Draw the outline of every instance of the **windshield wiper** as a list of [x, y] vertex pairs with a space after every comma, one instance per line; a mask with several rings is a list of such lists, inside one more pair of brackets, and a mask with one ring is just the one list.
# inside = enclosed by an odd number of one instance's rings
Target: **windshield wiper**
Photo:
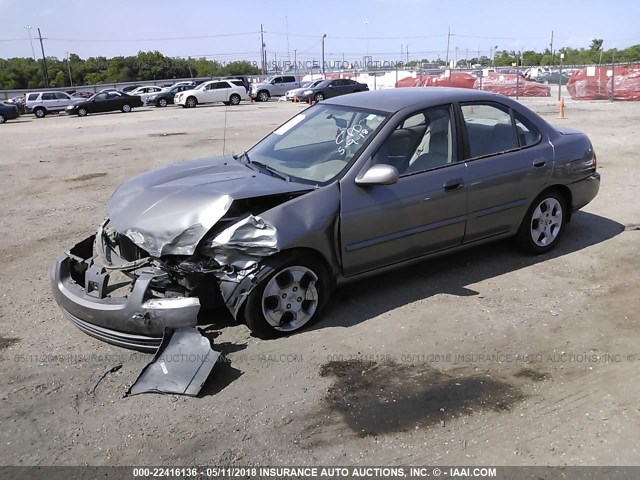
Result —
[[272, 175], [282, 179], [283, 180], [290, 182], [290, 177], [283, 173], [278, 171], [267, 165], [261, 162], [248, 160], [250, 163], [266, 170], [272, 174]]
[[251, 160], [247, 151], [246, 151], [241, 155], [234, 158], [241, 160], [243, 157], [248, 165], [254, 165], [268, 171], [270, 173], [274, 176], [286, 181], [290, 182], [290, 177], [283, 173], [282, 173], [263, 163], [258, 161], [253, 161]]

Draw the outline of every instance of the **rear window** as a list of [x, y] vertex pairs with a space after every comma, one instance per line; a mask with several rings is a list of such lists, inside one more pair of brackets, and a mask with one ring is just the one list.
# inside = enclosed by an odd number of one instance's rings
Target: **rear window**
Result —
[[244, 87], [244, 84], [239, 80], [231, 80], [231, 82], [232, 84], [237, 86]]
[[286, 76], [284, 77], [283, 78], [283, 83], [291, 83], [296, 81], [294, 76]]

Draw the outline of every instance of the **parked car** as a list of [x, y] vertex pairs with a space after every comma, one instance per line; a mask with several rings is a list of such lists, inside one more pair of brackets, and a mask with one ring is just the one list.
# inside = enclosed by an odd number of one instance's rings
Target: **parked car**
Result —
[[323, 81], [322, 79], [318, 80], [306, 82], [301, 83], [300, 88], [296, 88], [288, 91], [284, 94], [286, 100], [294, 101], [297, 96], [302, 93], [305, 89], [312, 88], [317, 85]]
[[18, 110], [21, 115], [26, 113], [25, 96], [16, 96], [9, 99], [6, 102], [15, 105], [18, 109]]
[[[452, 88], [410, 88], [382, 90], [327, 99], [297, 114], [242, 155], [198, 160], [166, 166], [125, 181], [109, 199], [106, 220], [89, 236], [56, 261], [50, 275], [54, 298], [70, 320], [87, 333], [117, 345], [152, 351], [160, 345], [165, 327], [195, 326], [201, 308], [211, 308], [217, 297], [237, 320], [244, 321], [255, 335], [265, 337], [288, 334], [300, 330], [318, 318], [334, 286], [384, 270], [497, 239], [515, 237], [526, 253], [545, 254], [557, 246], [573, 213], [590, 202], [598, 193], [600, 182], [594, 150], [588, 136], [576, 131], [556, 128], [513, 99], [475, 90]], [[110, 293], [110, 274], [121, 270], [132, 279], [125, 298]]]
[[153, 95], [156, 95], [166, 90], [164, 88], [156, 86], [142, 86], [130, 92], [127, 94], [132, 95], [139, 96], [142, 100], [143, 104], [146, 103], [148, 98]]
[[73, 97], [71, 98], [82, 99], [86, 99], [91, 98], [91, 97], [96, 94], [94, 92], [84, 91], [78, 91], [71, 95]]
[[194, 89], [184, 91], [177, 94], [174, 99], [175, 104], [191, 108], [195, 107], [199, 104], [221, 102], [227, 105], [238, 105], [241, 100], [246, 100], [247, 96], [245, 88], [235, 84], [229, 80], [217, 80], [203, 83]]
[[193, 87], [189, 85], [183, 85], [177, 84], [172, 87], [156, 94], [153, 94], [147, 97], [146, 104], [149, 105], [154, 105], [157, 107], [165, 107], [168, 105], [174, 105], [174, 98], [177, 93], [192, 89]]
[[125, 93], [116, 91], [100, 92], [89, 99], [67, 107], [66, 112], [69, 115], [85, 116], [89, 113], [100, 113], [120, 110], [126, 113], [130, 112], [133, 108], [143, 106], [142, 99], [138, 96], [129, 95]]
[[43, 118], [47, 115], [53, 113], [58, 113], [65, 110], [68, 106], [76, 103], [81, 100], [72, 97], [65, 92], [55, 91], [45, 91], [43, 92], [31, 92], [26, 95], [26, 111], [31, 112], [38, 118]]
[[130, 92], [142, 86], [140, 85], [132, 85], [130, 86], [129, 86], [122, 88], [122, 91], [126, 93]]
[[0, 102], [0, 124], [2, 124], [9, 120], [17, 118], [20, 116], [19, 110], [16, 104], [7, 102]]
[[535, 81], [539, 83], [557, 85], [560, 81], [561, 85], [566, 85], [570, 77], [570, 75], [564, 72], [561, 74], [558, 72], [548, 72], [550, 73], [545, 73], [535, 78]]
[[268, 101], [271, 97], [282, 96], [289, 90], [300, 87], [300, 83], [295, 76], [285, 75], [272, 77], [263, 82], [251, 84], [250, 96], [258, 101]]
[[318, 102], [328, 98], [330, 98], [346, 94], [367, 91], [369, 90], [368, 86], [364, 83], [360, 83], [350, 79], [334, 79], [332, 80], [325, 80], [310, 88], [303, 90], [298, 96], [299, 100], [306, 101], [310, 98], [314, 101]]

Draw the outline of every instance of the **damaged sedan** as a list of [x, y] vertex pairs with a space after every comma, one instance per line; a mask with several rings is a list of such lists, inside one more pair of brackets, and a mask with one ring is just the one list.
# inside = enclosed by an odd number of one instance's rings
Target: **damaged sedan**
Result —
[[557, 129], [515, 100], [482, 91], [441, 88], [415, 88], [368, 92], [342, 96], [314, 105], [293, 117], [243, 154], [179, 163], [142, 174], [121, 184], [108, 203], [107, 216], [95, 234], [78, 243], [55, 262], [51, 275], [54, 297], [66, 316], [83, 331], [112, 344], [155, 352], [166, 328], [195, 327], [203, 312], [223, 304], [237, 321], [243, 322], [260, 338], [296, 332], [317, 319], [333, 288], [341, 283], [425, 258], [506, 237], [514, 237], [525, 250], [536, 255], [555, 248], [573, 212], [589, 203], [598, 193], [600, 177], [596, 170], [596, 157], [588, 136], [575, 131]]

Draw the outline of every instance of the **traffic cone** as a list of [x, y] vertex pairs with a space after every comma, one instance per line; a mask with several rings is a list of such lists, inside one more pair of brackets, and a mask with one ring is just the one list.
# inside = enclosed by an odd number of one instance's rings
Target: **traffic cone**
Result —
[[565, 106], [564, 97], [561, 97], [559, 105], [559, 111], [558, 118], [563, 119], [565, 119], [566, 118], [565, 113]]
[[294, 98], [293, 102], [295, 103], [299, 103], [299, 100], [297, 96], [294, 96]]
[[254, 101], [253, 97], [250, 95], [249, 94], [250, 102], [251, 103], [255, 102]]
[[310, 98], [309, 96], [307, 104], [308, 103], [310, 105], [314, 104], [313, 103], [311, 96]]

